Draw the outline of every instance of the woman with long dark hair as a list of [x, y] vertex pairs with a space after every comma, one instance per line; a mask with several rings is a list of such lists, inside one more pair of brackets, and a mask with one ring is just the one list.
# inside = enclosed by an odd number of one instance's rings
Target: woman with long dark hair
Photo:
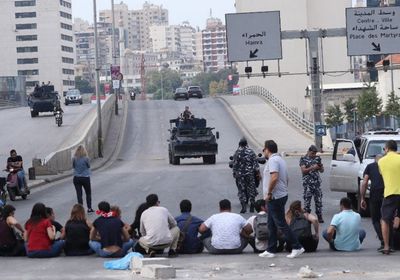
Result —
[[92, 225], [87, 219], [85, 214], [85, 210], [83, 206], [79, 204], [75, 204], [72, 209], [70, 218], [66, 223], [62, 233], [61, 238], [65, 240], [65, 244], [64, 251], [67, 256], [80, 256], [89, 255], [94, 253], [89, 246], [89, 238], [90, 232]]
[[16, 209], [11, 205], [5, 205], [2, 210], [0, 221], [0, 256], [22, 256], [26, 255], [24, 244], [23, 240], [17, 238], [17, 234], [22, 234], [23, 236], [24, 230], [15, 218], [14, 215]]
[[[290, 204], [289, 209], [286, 214], [286, 221], [289, 226], [293, 232], [297, 237], [301, 245], [302, 245], [306, 252], [315, 252], [318, 246], [319, 240], [319, 224], [318, 219], [316, 216], [305, 211], [302, 207], [301, 201], [297, 200]], [[286, 248], [289, 252], [291, 249], [291, 244], [287, 244]], [[312, 232], [312, 225], [314, 229], [314, 235]]]
[[31, 258], [48, 258], [55, 257], [59, 256], [63, 248], [64, 244], [64, 240], [55, 240], [56, 234], [55, 229], [50, 220], [47, 218], [45, 205], [42, 203], [37, 203], [33, 206], [30, 218], [25, 225], [25, 229], [24, 236], [27, 256]]

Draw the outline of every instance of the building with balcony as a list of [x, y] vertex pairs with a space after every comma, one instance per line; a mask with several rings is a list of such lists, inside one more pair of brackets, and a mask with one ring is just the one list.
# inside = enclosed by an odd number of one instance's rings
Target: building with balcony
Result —
[[228, 68], [229, 65], [227, 59], [227, 50], [226, 33], [226, 29], [221, 20], [211, 17], [207, 21], [206, 29], [202, 30], [202, 45], [204, 72], [217, 72], [222, 69]]

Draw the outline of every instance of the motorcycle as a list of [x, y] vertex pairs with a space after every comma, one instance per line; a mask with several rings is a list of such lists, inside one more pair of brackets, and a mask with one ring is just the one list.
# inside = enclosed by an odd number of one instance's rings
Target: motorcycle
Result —
[[136, 94], [133, 90], [131, 93], [130, 91], [130, 96], [131, 100], [135, 100], [136, 96]]
[[8, 194], [9, 197], [11, 201], [15, 201], [18, 196], [20, 196], [25, 201], [29, 193], [29, 191], [25, 192], [20, 190], [19, 186], [18, 185], [18, 176], [17, 174], [18, 170], [12, 168], [10, 169], [5, 169], [4, 171], [8, 172], [8, 174], [6, 180], [6, 187]]
[[2, 177], [0, 177], [0, 208], [6, 205], [7, 199], [7, 192], [5, 188], [7, 181], [6, 183], [6, 178]]
[[60, 127], [61, 126], [63, 122], [63, 118], [62, 113], [61, 111], [57, 111], [53, 114], [55, 114], [55, 120], [58, 127]]

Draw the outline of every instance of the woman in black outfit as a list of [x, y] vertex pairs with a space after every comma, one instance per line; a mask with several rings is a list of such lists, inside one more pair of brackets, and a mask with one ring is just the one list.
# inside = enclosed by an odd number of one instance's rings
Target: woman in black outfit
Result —
[[75, 204], [72, 209], [70, 218], [67, 222], [64, 228], [62, 233], [61, 238], [65, 240], [65, 244], [64, 251], [67, 256], [79, 256], [90, 255], [94, 253], [89, 246], [89, 236], [92, 225], [86, 218], [85, 211], [84, 207], [80, 204]]

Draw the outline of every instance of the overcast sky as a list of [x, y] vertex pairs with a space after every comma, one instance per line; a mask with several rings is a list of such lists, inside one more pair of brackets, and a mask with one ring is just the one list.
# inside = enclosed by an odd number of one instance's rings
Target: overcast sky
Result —
[[[220, 18], [224, 21], [224, 17], [225, 13], [235, 12], [234, 4], [235, 0], [153, 0], [149, 3], [160, 5], [161, 4], [169, 10], [169, 18], [170, 24], [178, 24], [184, 21], [188, 20], [192, 26], [198, 26], [204, 29], [206, 20], [209, 16], [211, 7], [212, 8], [213, 16]], [[77, 17], [85, 19], [91, 22], [93, 21], [93, 0], [72, 0], [73, 10], [73, 17]], [[128, 4], [130, 9], [137, 9], [142, 7], [144, 0], [125, 0], [124, 3]], [[97, 10], [106, 9], [110, 9], [111, 5], [111, 0], [97, 0]], [[114, 0], [115, 3], [120, 3], [120, 0]]]

